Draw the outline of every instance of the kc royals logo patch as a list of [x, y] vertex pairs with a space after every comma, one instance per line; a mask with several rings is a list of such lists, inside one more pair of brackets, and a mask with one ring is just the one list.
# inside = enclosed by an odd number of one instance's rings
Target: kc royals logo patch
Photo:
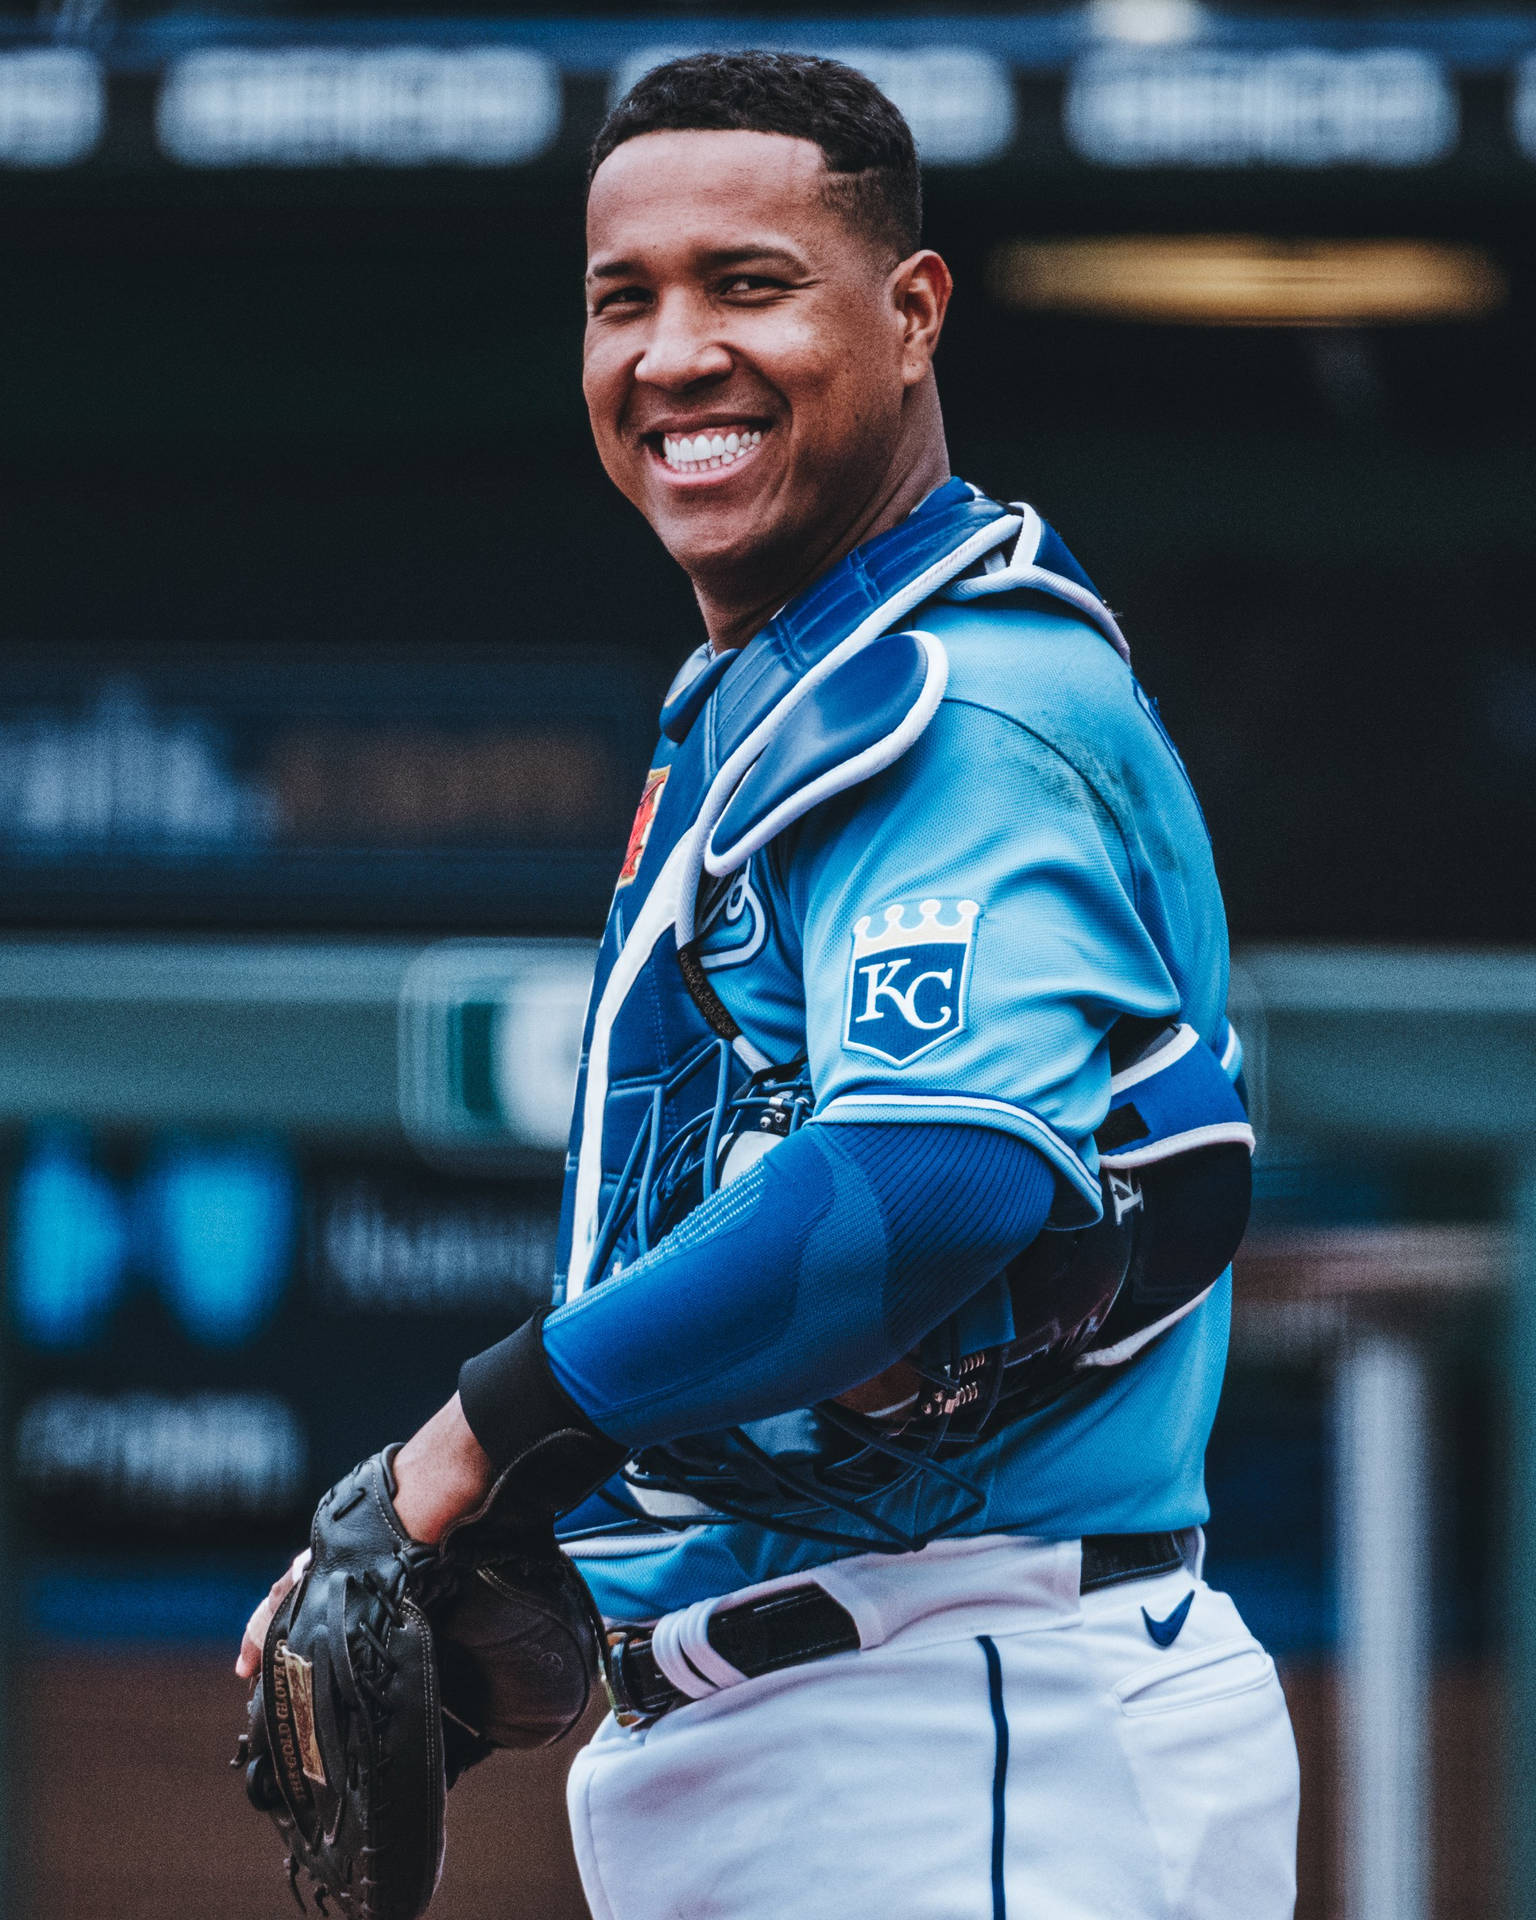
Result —
[[969, 977], [980, 905], [969, 899], [947, 902], [928, 898], [913, 909], [897, 903], [884, 908], [879, 926], [871, 915], [862, 917], [855, 923], [843, 1036], [844, 1046], [901, 1067], [966, 1029]]

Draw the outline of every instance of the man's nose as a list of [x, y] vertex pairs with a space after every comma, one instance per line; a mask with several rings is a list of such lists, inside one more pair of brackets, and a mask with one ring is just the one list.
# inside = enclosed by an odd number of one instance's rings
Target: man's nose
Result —
[[733, 361], [729, 350], [721, 340], [707, 305], [676, 295], [660, 301], [654, 311], [645, 349], [633, 372], [636, 379], [671, 391], [730, 373]]

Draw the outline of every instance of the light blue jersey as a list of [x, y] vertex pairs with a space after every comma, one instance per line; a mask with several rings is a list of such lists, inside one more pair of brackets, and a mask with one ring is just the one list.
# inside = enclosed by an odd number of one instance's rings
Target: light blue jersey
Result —
[[1013, 1131], [1046, 1154], [1060, 1174], [1056, 1225], [1096, 1218], [1100, 1193], [1092, 1135], [1109, 1106], [1108, 1030], [1121, 1015], [1179, 1016], [1214, 1044], [1222, 1024], [1228, 980], [1225, 924], [1206, 831], [1188, 779], [1126, 664], [1086, 625], [1060, 615], [988, 607], [927, 606], [913, 620], [940, 639], [949, 658], [948, 688], [938, 712], [912, 750], [880, 777], [819, 807], [755, 858], [702, 946], [712, 985], [751, 1038], [773, 1060], [808, 1054], [819, 1121], [965, 1121]]
[[[1094, 626], [1013, 598], [920, 604], [907, 623], [939, 640], [949, 668], [942, 700], [914, 745], [884, 771], [812, 808], [752, 856], [702, 929], [697, 948], [709, 983], [753, 1050], [771, 1062], [807, 1057], [817, 1125], [948, 1121], [996, 1128], [1022, 1139], [1048, 1158], [1057, 1180], [1052, 1226], [1074, 1228], [1098, 1217], [1101, 1184], [1094, 1136], [1110, 1106], [1109, 1030], [1124, 1016], [1179, 1020], [1219, 1047], [1227, 983], [1226, 932], [1207, 832], [1186, 774], [1128, 665]], [[1202, 1463], [1224, 1369], [1230, 1301], [1230, 1277], [1125, 1367], [1090, 1371], [1058, 1398], [975, 1445], [961, 1465], [982, 1501], [957, 1532], [1020, 1532], [1054, 1538], [1183, 1528], [1207, 1519]], [[635, 1620], [829, 1559], [841, 1549], [741, 1520], [581, 1540], [579, 1561], [605, 1614]], [[977, 1345], [1006, 1336], [1007, 1299], [997, 1290], [974, 1303]]]

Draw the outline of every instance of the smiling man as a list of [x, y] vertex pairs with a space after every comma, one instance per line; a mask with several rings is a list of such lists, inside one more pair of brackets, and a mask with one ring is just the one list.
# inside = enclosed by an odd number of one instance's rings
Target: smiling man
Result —
[[[458, 1395], [392, 1459], [397, 1519], [418, 1542], [438, 1542], [484, 1503], [563, 1518], [566, 1549], [606, 1617], [613, 1714], [573, 1765], [569, 1800], [581, 1876], [597, 1920], [1001, 1920], [1278, 1920], [1293, 1910], [1295, 1752], [1274, 1668], [1225, 1597], [1202, 1581], [1203, 1458], [1224, 1364], [1232, 1255], [1247, 1216], [1250, 1145], [1236, 1039], [1225, 1019], [1227, 941], [1208, 840], [1186, 773], [1131, 671], [1122, 632], [1075, 559], [1030, 507], [1001, 505], [950, 475], [933, 364], [952, 284], [943, 260], [920, 244], [918, 172], [906, 124], [870, 82], [834, 62], [752, 52], [681, 60], [647, 75], [607, 120], [592, 155], [584, 389], [603, 466], [693, 581], [707, 636], [674, 682], [599, 955], [577, 1096], [553, 1308], [464, 1366]], [[275, 1608], [292, 1602], [286, 1575], [249, 1627], [240, 1670], [254, 1674]]]
[[[716, 647], [741, 645], [792, 595], [859, 543], [904, 518], [949, 474], [932, 360], [950, 291], [950, 275], [936, 253], [916, 248], [917, 169], [894, 124], [862, 129], [888, 145], [888, 183], [842, 165], [860, 154], [827, 154], [812, 139], [754, 129], [668, 130], [620, 109], [599, 140], [588, 208], [588, 319], [583, 381], [596, 441], [607, 471], [690, 575]], [[647, 130], [624, 138], [629, 123]]]

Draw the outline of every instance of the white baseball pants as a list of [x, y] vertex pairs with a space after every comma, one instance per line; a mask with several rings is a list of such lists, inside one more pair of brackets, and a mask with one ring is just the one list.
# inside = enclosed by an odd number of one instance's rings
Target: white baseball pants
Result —
[[[729, 1685], [634, 1732], [607, 1721], [573, 1766], [568, 1793], [576, 1856], [594, 1920], [1020, 1920], [1289, 1920], [1294, 1906], [1298, 1774], [1294, 1740], [1272, 1661], [1246, 1629], [1231, 1600], [1182, 1570], [1078, 1595], [1079, 1546], [995, 1536], [938, 1543], [916, 1556], [868, 1556], [815, 1570], [814, 1578], [855, 1615], [862, 1649]], [[1190, 1591], [1195, 1597], [1169, 1646], [1158, 1645], [1148, 1621], [1163, 1633]], [[717, 1606], [806, 1580], [801, 1575], [720, 1598]]]

